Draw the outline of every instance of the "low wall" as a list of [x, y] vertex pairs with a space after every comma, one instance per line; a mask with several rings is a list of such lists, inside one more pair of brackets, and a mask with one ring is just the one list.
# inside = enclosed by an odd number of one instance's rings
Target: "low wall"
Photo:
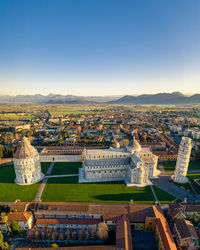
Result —
[[4, 159], [0, 159], [0, 166], [4, 166], [13, 164], [13, 158], [2, 158]]
[[66, 162], [64, 161], [69, 162], [74, 162], [81, 161], [81, 155], [40, 155], [40, 161], [43, 162]]

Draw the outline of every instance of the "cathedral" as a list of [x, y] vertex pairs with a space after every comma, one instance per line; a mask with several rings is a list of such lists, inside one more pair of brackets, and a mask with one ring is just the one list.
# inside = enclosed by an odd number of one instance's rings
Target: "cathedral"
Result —
[[24, 136], [21, 142], [21, 143], [17, 149], [17, 150], [14, 157], [14, 167], [16, 176], [15, 183], [22, 185], [28, 185], [39, 182], [42, 178], [43, 180], [44, 175], [41, 171], [41, 169], [40, 158], [37, 150], [32, 146], [31, 145], [29, 140], [25, 137]]
[[151, 184], [151, 179], [157, 177], [160, 171], [157, 168], [158, 157], [152, 153], [152, 151], [147, 147], [142, 147], [137, 140], [133, 136], [133, 141], [129, 145], [124, 148], [119, 148], [119, 144], [115, 143], [115, 148], [106, 149], [90, 150], [84, 150], [83, 155], [83, 163], [82, 167], [79, 171], [79, 183], [90, 182], [115, 181], [121, 180], [125, 182], [127, 186], [145, 186]]

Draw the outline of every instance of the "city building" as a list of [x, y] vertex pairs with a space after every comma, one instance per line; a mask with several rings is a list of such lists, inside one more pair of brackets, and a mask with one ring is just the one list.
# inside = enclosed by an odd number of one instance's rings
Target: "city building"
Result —
[[[31, 203], [23, 204], [20, 206], [21, 201], [12, 205], [12, 209], [15, 210], [33, 209], [36, 220], [36, 223], [32, 229], [30, 229], [28, 233], [33, 242], [42, 236], [44, 242], [53, 239], [53, 242], [57, 241], [59, 242], [73, 239], [73, 242], [80, 242], [86, 239], [88, 243], [92, 239], [94, 244], [94, 240], [96, 232], [100, 223], [107, 224], [108, 230], [112, 230], [116, 235], [115, 245], [94, 245], [95, 249], [103, 249], [118, 250], [116, 249], [130, 250], [138, 246], [132, 245], [132, 240], [135, 236], [134, 234], [135, 230], [142, 235], [146, 232], [152, 232], [152, 236], [157, 244], [156, 249], [169, 250], [176, 250], [177, 248], [167, 221], [159, 205], [145, 204], [136, 204], [132, 202], [128, 204], [102, 203], [90, 203], [68, 202], [39, 202], [36, 207]], [[77, 246], [72, 249], [91, 249], [90, 246]], [[65, 249], [71, 249], [70, 246], [66, 246]]]
[[191, 139], [187, 137], [182, 137], [182, 140], [179, 147], [178, 156], [176, 164], [176, 166], [173, 178], [175, 182], [181, 183], [185, 183], [188, 182], [188, 181], [187, 177], [186, 177], [189, 164], [191, 152], [192, 145], [191, 144]]
[[14, 221], [18, 222], [19, 225], [21, 230], [28, 230], [32, 228], [34, 222], [34, 218], [32, 212], [28, 211], [30, 212], [10, 212], [7, 214], [8, 218], [8, 224], [11, 224], [13, 220]]
[[39, 182], [42, 178], [43, 180], [44, 175], [41, 171], [41, 167], [39, 155], [37, 150], [32, 146], [31, 145], [29, 140], [25, 137], [24, 136], [19, 146], [16, 151], [14, 158], [14, 167], [16, 176], [15, 183], [22, 185], [28, 185]]
[[195, 204], [183, 204], [181, 203], [177, 204], [173, 203], [175, 204], [169, 204], [168, 214], [171, 221], [172, 228], [174, 233], [177, 244], [178, 245], [178, 249], [198, 249], [200, 248], [198, 236], [197, 231], [194, 226], [193, 223], [197, 223], [200, 219], [200, 206], [199, 204], [193, 205]]
[[79, 182], [112, 181], [121, 180], [125, 181], [127, 186], [136, 185], [140, 186], [151, 185], [151, 179], [157, 177], [159, 173], [157, 167], [158, 157], [152, 153], [149, 147], [142, 147], [137, 140], [133, 137], [133, 141], [127, 146], [123, 148], [97, 149], [99, 150], [84, 150], [83, 155], [83, 165], [79, 172]]

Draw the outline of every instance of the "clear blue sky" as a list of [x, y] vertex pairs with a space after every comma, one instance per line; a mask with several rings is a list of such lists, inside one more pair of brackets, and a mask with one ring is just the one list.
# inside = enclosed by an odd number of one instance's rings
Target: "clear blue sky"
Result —
[[0, 94], [32, 94], [39, 93], [44, 94], [53, 93], [83, 95], [115, 95], [149, 93], [180, 91], [184, 93], [200, 92], [200, 0], [194, 0], [98, 0], [0, 0]]

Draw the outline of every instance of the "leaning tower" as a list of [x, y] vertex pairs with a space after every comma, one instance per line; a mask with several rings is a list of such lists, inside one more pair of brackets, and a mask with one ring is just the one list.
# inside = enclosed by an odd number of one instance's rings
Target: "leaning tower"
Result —
[[44, 175], [41, 171], [41, 166], [38, 152], [37, 151], [32, 145], [31, 147], [30, 141], [25, 137], [23, 137], [23, 138], [19, 147], [18, 147], [14, 157], [14, 165], [16, 176], [15, 183], [22, 185], [28, 185], [39, 182], [42, 178], [43, 180]]
[[177, 160], [176, 165], [174, 176], [174, 181], [180, 183], [184, 183], [188, 182], [187, 176], [186, 178], [189, 163], [191, 151], [192, 146], [191, 144], [192, 140], [190, 138], [186, 137], [182, 137], [182, 140], [179, 146], [178, 156]]

